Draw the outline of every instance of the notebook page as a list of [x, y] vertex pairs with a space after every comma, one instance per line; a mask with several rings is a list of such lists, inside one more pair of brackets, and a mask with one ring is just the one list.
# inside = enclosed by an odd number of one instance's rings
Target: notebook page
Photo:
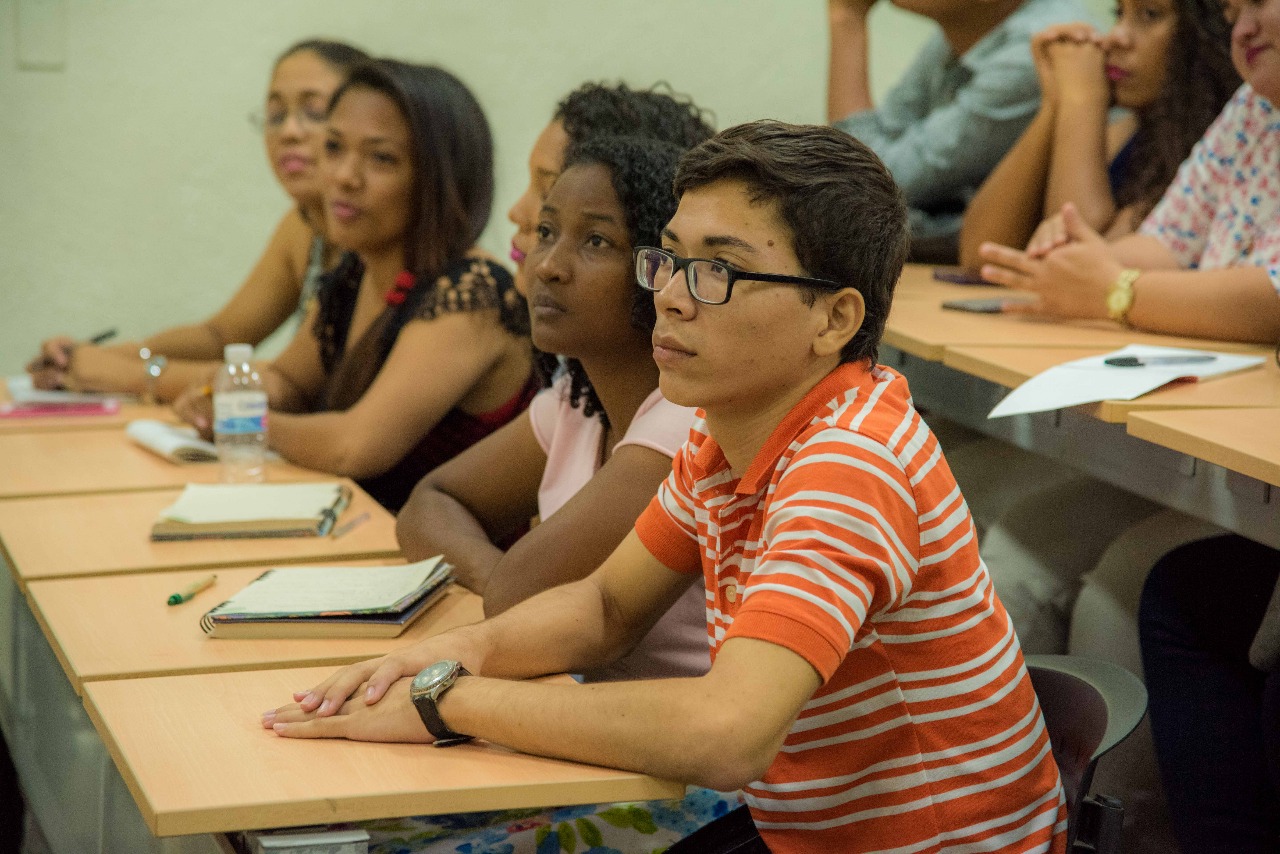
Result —
[[219, 614], [300, 614], [388, 609], [418, 589], [437, 568], [442, 559], [438, 557], [408, 565], [380, 567], [293, 567], [273, 569], [240, 591], [216, 609]]
[[177, 501], [161, 513], [161, 519], [196, 524], [303, 519], [319, 519], [324, 511], [334, 506], [341, 491], [341, 484], [334, 482], [267, 484], [188, 484]]

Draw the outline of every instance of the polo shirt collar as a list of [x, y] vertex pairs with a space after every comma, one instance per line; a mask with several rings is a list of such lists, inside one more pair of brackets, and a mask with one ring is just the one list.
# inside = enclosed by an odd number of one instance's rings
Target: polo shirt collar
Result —
[[[871, 374], [867, 361], [841, 364], [821, 380], [800, 400], [773, 431], [734, 488], [736, 494], [755, 494], [767, 485], [780, 458], [798, 434], [816, 419], [826, 414], [828, 403], [850, 389], [864, 386]], [[713, 437], [708, 436], [692, 460], [695, 476], [700, 479], [729, 466], [719, 445]]]

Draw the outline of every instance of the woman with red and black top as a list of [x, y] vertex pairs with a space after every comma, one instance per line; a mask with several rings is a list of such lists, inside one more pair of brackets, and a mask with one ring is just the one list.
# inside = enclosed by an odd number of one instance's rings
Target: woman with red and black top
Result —
[[[379, 60], [357, 67], [332, 99], [321, 162], [329, 237], [350, 251], [322, 281], [316, 307], [300, 333], [264, 372], [270, 403], [268, 442], [281, 456], [301, 466], [354, 478], [388, 509], [398, 511], [416, 482], [426, 473], [520, 413], [540, 386], [533, 373], [526, 307], [508, 272], [474, 246], [489, 217], [493, 194], [492, 143], [485, 116], [467, 87], [443, 69]], [[208, 408], [193, 394], [179, 402], [179, 413], [204, 430], [208, 425]]]

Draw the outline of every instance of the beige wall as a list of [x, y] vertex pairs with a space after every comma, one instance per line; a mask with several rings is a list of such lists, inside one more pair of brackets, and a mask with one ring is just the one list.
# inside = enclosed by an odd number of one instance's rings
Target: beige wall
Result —
[[[720, 127], [763, 116], [808, 122], [823, 120], [826, 58], [825, 4], [818, 0], [345, 0], [0, 0], [0, 372], [13, 373], [48, 333], [87, 335], [113, 325], [129, 337], [208, 314], [228, 296], [254, 261], [288, 201], [274, 182], [246, 115], [259, 105], [273, 56], [294, 40], [315, 35], [345, 38], [375, 53], [445, 65], [473, 87], [490, 116], [498, 146], [497, 205], [483, 243], [504, 256], [509, 234], [504, 211], [523, 188], [526, 151], [560, 95], [587, 79], [622, 79], [639, 86], [663, 79], [715, 112]], [[879, 93], [892, 83], [928, 32], [927, 23], [883, 5], [873, 12], [873, 86]], [[27, 56], [58, 33], [58, 9], [64, 13], [65, 65], [60, 71], [19, 69], [19, 16], [24, 13]]]

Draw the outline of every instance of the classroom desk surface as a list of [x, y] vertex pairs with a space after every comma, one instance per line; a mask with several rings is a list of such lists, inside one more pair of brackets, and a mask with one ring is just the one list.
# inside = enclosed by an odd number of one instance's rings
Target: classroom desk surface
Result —
[[[1200, 382], [1171, 385], [1129, 401], [1111, 400], [1083, 407], [1083, 411], [1109, 423], [1124, 423], [1132, 413], [1156, 410], [1230, 408], [1280, 408], [1280, 369], [1271, 357], [1272, 348], [1240, 345], [1235, 350], [1264, 357], [1262, 365], [1258, 368]], [[944, 353], [943, 364], [970, 375], [1013, 389], [1037, 374], [1065, 362], [1111, 352], [1114, 348], [1083, 349], [1066, 347], [1044, 348], [1002, 347], [948, 347]]]
[[[136, 445], [120, 430], [68, 431], [0, 434], [0, 498], [159, 489], [189, 483], [215, 483], [222, 473], [218, 463], [174, 464]], [[283, 462], [270, 462], [267, 466], [269, 481], [316, 480], [328, 476]]]
[[[273, 639], [215, 639], [205, 636], [198, 623], [204, 613], [240, 590], [270, 566], [216, 568], [217, 584], [183, 605], [167, 606], [168, 595], [211, 573], [207, 570], [35, 581], [28, 586], [27, 595], [38, 621], [78, 694], [83, 682], [104, 679], [320, 665], [337, 666], [374, 657], [441, 632], [484, 619], [481, 598], [456, 585], [397, 638]], [[374, 561], [346, 561], [340, 565], [385, 565], [404, 561], [386, 559]]]
[[1127, 431], [1132, 435], [1276, 486], [1280, 483], [1280, 409], [1205, 409], [1135, 413], [1128, 421]]
[[20, 586], [34, 579], [205, 567], [393, 557], [399, 554], [392, 516], [361, 489], [347, 481], [353, 487], [351, 503], [339, 519], [340, 525], [367, 512], [370, 518], [341, 537], [309, 537], [153, 542], [149, 538], [150, 527], [163, 509], [175, 502], [181, 489], [99, 495], [66, 496], [0, 501], [0, 548]]
[[285, 740], [260, 727], [261, 712], [288, 702], [291, 692], [317, 683], [332, 671], [324, 667], [89, 682], [84, 685], [86, 706], [153, 833], [163, 836], [398, 816], [680, 797], [685, 786], [637, 774], [524, 755], [478, 742], [439, 750], [425, 745], [370, 744], [335, 740]]

